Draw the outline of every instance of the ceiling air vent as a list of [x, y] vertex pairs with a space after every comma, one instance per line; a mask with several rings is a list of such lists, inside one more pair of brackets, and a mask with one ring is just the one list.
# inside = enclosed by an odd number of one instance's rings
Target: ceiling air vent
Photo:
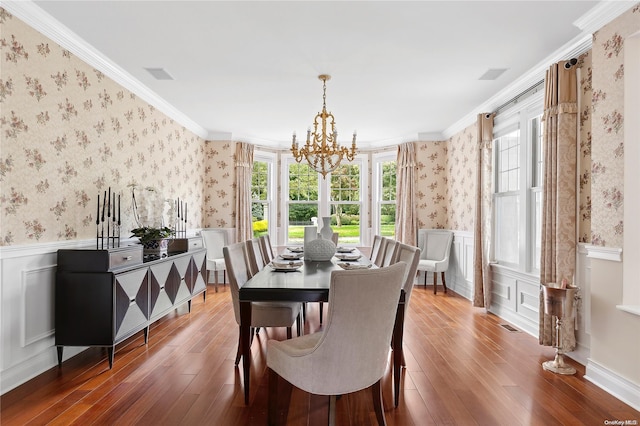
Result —
[[174, 80], [174, 78], [163, 68], [145, 68], [145, 70], [149, 72], [155, 79], [160, 80]]
[[498, 69], [489, 69], [478, 79], [481, 80], [495, 80], [504, 73], [507, 69], [500, 68]]

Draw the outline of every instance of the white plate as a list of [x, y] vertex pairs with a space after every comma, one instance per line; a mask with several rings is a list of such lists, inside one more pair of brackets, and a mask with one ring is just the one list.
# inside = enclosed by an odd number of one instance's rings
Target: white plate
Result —
[[271, 266], [272, 267], [274, 271], [285, 272], [295, 271], [296, 270], [300, 268], [303, 264], [304, 263], [299, 261], [297, 262], [278, 262], [272, 261]]
[[339, 266], [344, 269], [347, 270], [368, 269], [372, 267], [372, 264], [361, 264], [355, 263], [339, 262], [338, 265]]
[[288, 250], [293, 253], [302, 253], [304, 251], [303, 247], [287, 247], [287, 251]]
[[361, 254], [346, 254], [338, 253], [334, 256], [340, 260], [347, 261], [355, 261], [361, 258], [362, 257]]
[[279, 257], [286, 260], [300, 260], [303, 255], [301, 254], [303, 253], [282, 253], [284, 254], [280, 254]]
[[355, 250], [354, 248], [342, 247], [338, 247], [336, 251], [339, 253], [351, 253]]

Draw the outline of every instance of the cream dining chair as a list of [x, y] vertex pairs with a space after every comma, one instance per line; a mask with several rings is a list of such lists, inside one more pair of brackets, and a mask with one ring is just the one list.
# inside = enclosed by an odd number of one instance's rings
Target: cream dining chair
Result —
[[375, 235], [373, 241], [371, 248], [370, 255], [369, 257], [371, 262], [375, 263], [376, 259], [381, 247], [382, 242], [384, 237], [380, 235]]
[[329, 396], [329, 423], [333, 425], [335, 418], [335, 396], [371, 387], [378, 424], [385, 425], [381, 388], [381, 381], [386, 369], [400, 292], [407, 266], [403, 261], [385, 268], [347, 271], [333, 271], [330, 282], [328, 318], [323, 331], [285, 341], [270, 340], [267, 344], [267, 364], [269, 371], [268, 414], [269, 424], [282, 423], [278, 411], [279, 377], [308, 393]]
[[201, 233], [204, 245], [207, 251], [206, 257], [207, 279], [207, 284], [209, 283], [211, 270], [214, 272], [215, 291], [218, 292], [218, 272], [223, 271], [223, 286], [226, 281], [226, 271], [223, 253], [223, 247], [227, 245], [227, 232], [222, 229], [210, 229], [202, 229]]
[[249, 276], [251, 277], [255, 276], [258, 272], [264, 268], [265, 264], [263, 257], [263, 253], [261, 249], [259, 239], [255, 238], [246, 241], [247, 264], [249, 271]]
[[[292, 326], [295, 321], [300, 336], [302, 328], [301, 309], [301, 303], [297, 302], [251, 302], [251, 320], [252, 336], [254, 328], [261, 327], [286, 327], [288, 340], [292, 337]], [[247, 244], [243, 242], [239, 242], [223, 248], [223, 253], [228, 273], [233, 306], [236, 322], [240, 327], [240, 313], [239, 288], [245, 284], [248, 280], [249, 276], [246, 259], [247, 255], [246, 250]], [[235, 363], [236, 367], [238, 365], [242, 354], [241, 349], [240, 335], [239, 334], [237, 353]]]
[[275, 253], [271, 244], [270, 238], [268, 234], [259, 237], [260, 246], [262, 253], [263, 260], [265, 265], [269, 264], [275, 257]]
[[418, 232], [418, 246], [421, 250], [421, 258], [418, 267], [418, 271], [424, 271], [425, 276], [424, 283], [426, 288], [427, 272], [433, 272], [433, 293], [437, 294], [437, 275], [440, 271], [445, 294], [447, 291], [445, 273], [448, 269], [451, 247], [453, 239], [453, 232], [448, 230], [438, 229], [420, 229]]

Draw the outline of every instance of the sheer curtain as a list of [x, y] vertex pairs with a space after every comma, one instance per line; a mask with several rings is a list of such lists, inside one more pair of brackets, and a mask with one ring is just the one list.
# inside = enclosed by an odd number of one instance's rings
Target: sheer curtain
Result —
[[235, 162], [236, 172], [236, 212], [235, 221], [237, 240], [238, 242], [245, 241], [252, 238], [253, 234], [252, 225], [251, 200], [251, 189], [252, 175], [254, 146], [243, 142], [238, 142], [236, 145]]
[[493, 205], [492, 201], [493, 191], [492, 150], [494, 114], [490, 113], [483, 113], [477, 115], [477, 139], [478, 147], [477, 170], [476, 197], [474, 234], [474, 287], [473, 306], [489, 309], [491, 300], [491, 277], [489, 263], [492, 257], [491, 248], [493, 217]]
[[[558, 282], [566, 278], [570, 284], [574, 275], [577, 237], [576, 232], [576, 168], [577, 156], [576, 152], [577, 134], [577, 85], [576, 68], [568, 61], [562, 61], [551, 66], [547, 72], [545, 84], [543, 150], [544, 148], [544, 184], [542, 196], [542, 229], [540, 279], [542, 284]], [[543, 345], [552, 345], [555, 340], [555, 322], [552, 317], [544, 313], [544, 302], [541, 291], [540, 300], [539, 342]], [[575, 349], [575, 337], [572, 321], [565, 321], [563, 325], [561, 346], [566, 352]]]
[[417, 245], [417, 234], [416, 203], [415, 189], [416, 181], [416, 160], [415, 143], [410, 142], [398, 145], [397, 162], [396, 199], [396, 217], [395, 236], [396, 240], [406, 244], [413, 245]]

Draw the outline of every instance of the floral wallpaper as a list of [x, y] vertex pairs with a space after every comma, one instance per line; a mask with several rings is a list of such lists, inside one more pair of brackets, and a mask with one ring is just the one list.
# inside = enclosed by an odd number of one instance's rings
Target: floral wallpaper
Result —
[[579, 192], [577, 200], [579, 207], [577, 219], [578, 223], [578, 242], [585, 243], [590, 243], [591, 239], [591, 153], [592, 136], [591, 134], [592, 88], [592, 55], [590, 50], [579, 58], [577, 63], [579, 84], [579, 96], [578, 107], [579, 133], [578, 137], [579, 145], [578, 163], [579, 181]]
[[452, 137], [448, 140], [448, 171], [449, 181], [447, 187], [447, 195], [449, 206], [448, 223], [447, 228], [455, 230], [472, 232], [474, 224], [476, 181], [476, 168], [478, 152], [477, 129], [476, 123], [474, 123]]
[[0, 151], [0, 246], [54, 241], [95, 238], [95, 221], [100, 213], [97, 197], [109, 189], [121, 196], [122, 238], [130, 237], [129, 231], [135, 226], [131, 209], [131, 185], [153, 186], [168, 199], [179, 199], [188, 204], [187, 228], [206, 226], [230, 226], [233, 222], [233, 143], [206, 142], [191, 132], [52, 41], [0, 8], [0, 130], [1, 134]]
[[416, 150], [417, 174], [418, 178], [416, 195], [417, 203], [417, 229], [428, 228], [447, 228], [449, 208], [449, 201], [446, 197], [447, 184], [448, 180], [446, 163], [447, 159], [447, 142], [441, 141], [434, 142], [416, 142]]
[[591, 88], [592, 92], [591, 125], [591, 243], [595, 245], [614, 247], [623, 247], [623, 212], [624, 190], [623, 184], [624, 152], [624, 136], [623, 132], [624, 122], [624, 38], [640, 30], [640, 5], [635, 5], [628, 11], [602, 28], [593, 35]]

